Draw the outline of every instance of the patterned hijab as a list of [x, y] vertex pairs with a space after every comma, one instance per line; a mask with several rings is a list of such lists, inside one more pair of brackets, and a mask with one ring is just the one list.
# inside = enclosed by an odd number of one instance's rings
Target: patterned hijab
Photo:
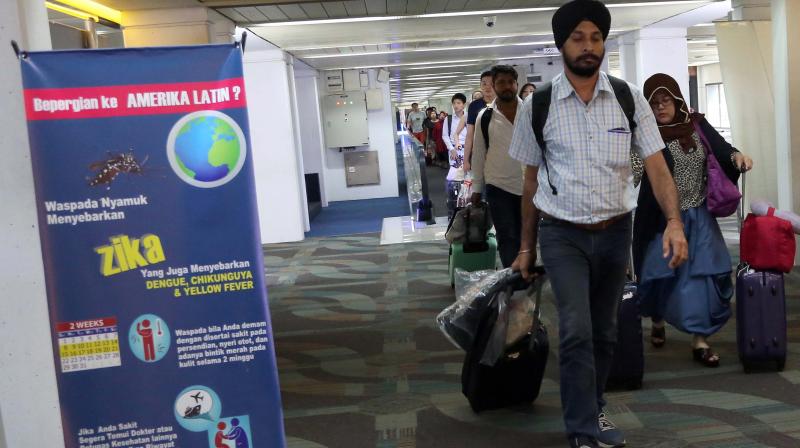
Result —
[[696, 146], [693, 136], [695, 128], [693, 123], [698, 121], [703, 118], [703, 115], [698, 113], [691, 113], [687, 104], [684, 99], [677, 81], [670, 76], [662, 73], [659, 73], [652, 76], [645, 81], [643, 93], [649, 104], [655, 94], [661, 92], [665, 93], [671, 96], [675, 104], [676, 113], [672, 122], [665, 125], [658, 124], [659, 130], [664, 141], [669, 142], [674, 140], [678, 140], [683, 151], [686, 153], [692, 152]]

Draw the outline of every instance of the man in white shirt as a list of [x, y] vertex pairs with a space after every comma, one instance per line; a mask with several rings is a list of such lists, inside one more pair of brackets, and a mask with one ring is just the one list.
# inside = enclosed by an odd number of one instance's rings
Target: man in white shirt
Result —
[[508, 150], [510, 145], [516, 116], [523, 103], [517, 95], [518, 83], [518, 74], [513, 67], [506, 65], [497, 65], [492, 68], [491, 77], [496, 99], [478, 114], [476, 121], [472, 149], [472, 159], [473, 193], [471, 199], [474, 205], [481, 201], [481, 193], [485, 184], [487, 200], [496, 232], [499, 253], [503, 267], [510, 267], [519, 252], [522, 219], [521, 212], [521, 203], [523, 187], [523, 168], [520, 162], [510, 157]]
[[464, 178], [464, 171], [463, 167], [464, 157], [464, 146], [467, 135], [467, 130], [465, 126], [457, 135], [450, 135], [458, 129], [460, 124], [466, 120], [466, 114], [464, 110], [466, 103], [466, 97], [461, 93], [457, 93], [451, 98], [451, 103], [453, 107], [453, 113], [451, 117], [447, 118], [442, 127], [442, 138], [448, 151], [450, 168], [447, 177], [447, 186], [446, 184], [448, 213], [450, 217], [455, 212], [457, 196], [462, 182]]

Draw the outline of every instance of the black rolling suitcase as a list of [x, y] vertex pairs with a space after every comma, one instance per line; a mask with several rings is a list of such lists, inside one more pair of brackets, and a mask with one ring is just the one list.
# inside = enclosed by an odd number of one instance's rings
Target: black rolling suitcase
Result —
[[618, 305], [617, 339], [612, 366], [605, 389], [616, 389], [621, 388], [630, 390], [641, 389], [644, 371], [644, 353], [642, 323], [638, 285], [632, 280], [626, 284], [620, 301]]
[[[467, 352], [462, 369], [462, 391], [476, 413], [486, 410], [531, 403], [538, 397], [546, 366], [549, 349], [547, 330], [538, 318], [541, 293], [541, 281], [537, 279], [538, 287], [532, 285], [527, 294], [536, 294], [535, 300], [533, 325], [529, 333], [511, 346], [507, 347], [493, 366], [480, 363], [489, 342], [498, 317], [497, 294], [492, 300], [482, 315], [473, 345]], [[519, 283], [521, 277], [517, 272], [505, 282], [505, 294], [512, 294], [515, 284]]]

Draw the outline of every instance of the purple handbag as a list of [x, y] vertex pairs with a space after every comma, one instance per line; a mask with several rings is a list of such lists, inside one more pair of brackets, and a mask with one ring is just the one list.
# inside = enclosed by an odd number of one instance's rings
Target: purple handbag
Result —
[[717, 217], [726, 217], [731, 215], [736, 212], [741, 196], [737, 186], [727, 177], [713, 153], [713, 149], [696, 121], [693, 124], [696, 131], [707, 149], [707, 207], [711, 215]]

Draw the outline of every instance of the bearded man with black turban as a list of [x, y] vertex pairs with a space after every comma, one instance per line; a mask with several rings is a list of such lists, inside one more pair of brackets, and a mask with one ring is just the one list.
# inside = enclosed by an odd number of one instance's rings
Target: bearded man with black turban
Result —
[[[686, 261], [688, 252], [675, 185], [662, 153], [664, 144], [649, 104], [637, 88], [600, 71], [612, 18], [606, 6], [595, 0], [574, 0], [557, 9], [552, 19], [553, 34], [564, 61], [564, 71], [534, 93], [532, 100], [526, 102], [517, 119], [509, 152], [511, 156], [526, 165], [523, 199], [523, 227], [519, 254], [512, 267], [528, 279], [537, 257], [537, 243], [555, 295], [559, 319], [559, 354], [561, 398], [564, 422], [570, 446], [575, 448], [620, 447], [626, 445], [624, 436], [605, 414], [603, 393], [611, 367], [617, 335], [617, 307], [625, 285], [632, 231], [631, 211], [636, 207], [631, 162], [632, 151], [641, 158], [667, 223], [663, 233], [663, 256], [669, 259], [669, 268], [674, 269]], [[617, 92], [629, 107], [624, 110], [617, 98]], [[532, 122], [540, 125], [535, 132]]]

